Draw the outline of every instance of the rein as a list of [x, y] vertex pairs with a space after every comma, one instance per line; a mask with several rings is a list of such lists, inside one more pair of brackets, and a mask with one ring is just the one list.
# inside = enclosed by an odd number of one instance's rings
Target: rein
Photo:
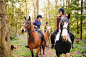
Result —
[[31, 33], [35, 31], [28, 30], [27, 29], [28, 33]]

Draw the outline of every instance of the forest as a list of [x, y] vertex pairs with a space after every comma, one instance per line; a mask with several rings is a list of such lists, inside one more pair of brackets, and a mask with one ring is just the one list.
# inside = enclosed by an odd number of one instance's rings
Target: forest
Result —
[[[44, 27], [46, 24], [47, 21], [48, 23], [51, 28], [51, 33], [55, 32], [53, 31], [58, 27], [56, 27], [57, 25], [56, 24], [57, 16], [59, 16], [58, 9], [60, 8], [64, 8], [65, 10], [65, 15], [68, 15], [70, 12], [70, 20], [69, 18], [70, 26], [70, 31], [74, 34], [75, 38], [74, 43], [75, 48], [71, 50], [71, 56], [78, 57], [85, 57], [86, 55], [86, 0], [0, 0], [0, 43], [3, 43], [1, 44], [0, 45], [0, 51], [1, 51], [0, 56], [2, 56], [1, 54], [3, 53], [5, 54], [4, 56], [7, 57], [11, 57], [8, 54], [12, 53], [14, 54], [12, 56], [16, 57], [20, 56], [19, 57], [31, 56], [30, 51], [26, 48], [23, 46], [27, 45], [27, 41], [26, 39], [28, 38], [28, 34], [26, 33], [22, 34], [21, 31], [20, 31], [23, 25], [24, 20], [25, 22], [24, 15], [26, 18], [30, 18], [28, 17], [31, 16], [31, 21], [35, 20], [36, 18], [37, 20], [37, 15], [42, 15], [43, 19], [41, 21], [42, 25], [40, 26], [43, 33], [44, 31]], [[14, 45], [17, 48], [15, 49], [14, 49], [11, 53], [9, 48], [6, 48], [4, 48], [4, 46], [6, 47], [6, 44], [7, 43], [10, 48], [10, 44]], [[56, 56], [55, 51], [56, 50], [52, 49], [54, 55], [52, 56], [54, 57]], [[80, 44], [77, 44], [77, 40], [79, 40]], [[3, 48], [4, 51], [1, 50], [1, 46]], [[80, 53], [75, 52], [74, 54], [74, 51], [78, 51]], [[34, 50], [35, 55], [36, 54], [36, 50]], [[4, 52], [8, 52], [9, 53], [7, 54]], [[5, 40], [4, 40], [1, 39], [4, 39], [5, 37]], [[7, 42], [5, 43], [5, 41], [6, 40]], [[64, 57], [64, 55], [61, 56]], [[23, 51], [24, 53], [21, 52]], [[46, 54], [49, 55], [51, 54]], [[46, 57], [46, 55], [44, 56]], [[80, 55], [77, 55], [78, 54]]]
[[[9, 17], [10, 32], [12, 32], [11, 35], [12, 38], [17, 35], [12, 36], [12, 34], [21, 34], [20, 30], [23, 24], [24, 18], [25, 15], [28, 19], [30, 14], [32, 21], [37, 18], [37, 15], [40, 14], [43, 16], [43, 20], [41, 21], [43, 21], [41, 27], [42, 31], [44, 31], [44, 26], [46, 23], [47, 21], [49, 24], [49, 25], [52, 29], [51, 28], [52, 32], [56, 29], [56, 20], [58, 15], [59, 17], [58, 10], [59, 8], [63, 8], [65, 9], [65, 13], [67, 16], [69, 12], [71, 14], [70, 23], [70, 29], [74, 34], [76, 39], [77, 38], [86, 38], [85, 34], [86, 36], [86, 12], [85, 14], [86, 10], [85, 8], [86, 8], [85, 0], [83, 0], [82, 6], [80, 0], [57, 0], [53, 1], [55, 0], [48, 1], [50, 0], [45, 1], [41, 1], [37, 0], [38, 1], [33, 0], [29, 1], [31, 0], [9, 0], [8, 3], [8, 17], [9, 15], [8, 19]], [[13, 31], [10, 29], [14, 29]]]

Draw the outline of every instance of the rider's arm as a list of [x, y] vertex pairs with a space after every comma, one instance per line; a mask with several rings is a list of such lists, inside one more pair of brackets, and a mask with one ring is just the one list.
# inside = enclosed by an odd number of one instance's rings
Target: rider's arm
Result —
[[41, 26], [41, 22], [35, 22], [35, 24], [39, 26], [40, 24]]
[[59, 23], [60, 21], [57, 16], [57, 30], [59, 30]]
[[31, 23], [34, 25], [35, 24], [35, 20]]

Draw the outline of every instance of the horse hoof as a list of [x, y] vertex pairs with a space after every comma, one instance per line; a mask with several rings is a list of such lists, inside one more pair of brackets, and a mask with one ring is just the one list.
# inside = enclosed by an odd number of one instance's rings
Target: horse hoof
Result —
[[42, 56], [45, 57], [45, 55]]
[[37, 57], [39, 56], [34, 56]]
[[40, 54], [41, 56], [41, 53]]

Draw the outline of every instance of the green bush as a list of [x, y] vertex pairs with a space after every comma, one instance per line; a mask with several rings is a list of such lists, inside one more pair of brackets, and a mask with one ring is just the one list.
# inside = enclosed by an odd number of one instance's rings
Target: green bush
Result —
[[14, 27], [10, 26], [9, 25], [10, 35], [10, 39], [14, 39], [17, 35], [18, 34], [14, 31], [16, 31]]

